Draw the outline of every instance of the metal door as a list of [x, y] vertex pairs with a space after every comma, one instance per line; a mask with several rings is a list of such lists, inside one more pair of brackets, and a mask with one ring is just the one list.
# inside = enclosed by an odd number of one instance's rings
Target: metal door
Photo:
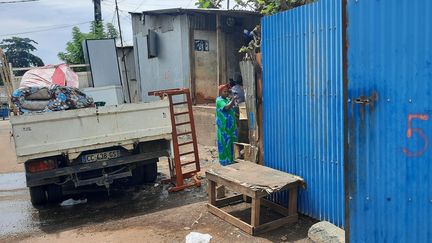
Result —
[[402, 1], [346, 0], [345, 27], [346, 25], [345, 46], [346, 82], [348, 89], [348, 132], [349, 156], [346, 170], [348, 182], [349, 220], [348, 230], [351, 242], [429, 242], [432, 238], [432, 149], [430, 145], [432, 137], [432, 47], [432, 37], [431, 18], [432, 1], [424, 0]]

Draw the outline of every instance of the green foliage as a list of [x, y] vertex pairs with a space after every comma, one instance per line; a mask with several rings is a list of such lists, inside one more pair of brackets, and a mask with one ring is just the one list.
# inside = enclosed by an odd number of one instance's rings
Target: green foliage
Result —
[[4, 39], [0, 42], [0, 46], [3, 50], [8, 60], [12, 65], [14, 67], [25, 67], [44, 66], [43, 60], [37, 56], [31, 53], [32, 52], [38, 50], [34, 45], [39, 43], [31, 39], [27, 38], [15, 37], [11, 37], [13, 38]]
[[[270, 15], [296, 7], [313, 2], [315, 0], [257, 0], [255, 1], [249, 0], [246, 1], [252, 2], [256, 2], [256, 9], [265, 15]], [[236, 0], [237, 2], [243, 0]]]
[[[235, 4], [234, 8], [245, 8], [252, 9], [266, 15], [274, 14], [275, 13], [313, 2], [315, 0], [235, 0], [236, 6]], [[195, 4], [198, 8], [221, 8], [221, 0], [197, 0]]]
[[119, 33], [116, 29], [112, 23], [107, 23], [105, 27], [100, 21], [99, 23], [92, 21], [90, 28], [90, 32], [88, 33], [81, 32], [81, 30], [76, 26], [72, 28], [72, 40], [66, 43], [66, 52], [59, 52], [58, 55], [59, 59], [69, 64], [81, 64], [85, 62], [82, 47], [82, 43], [84, 40], [91, 39], [116, 38], [117, 38]]
[[198, 8], [220, 8], [222, 0], [197, 0], [195, 4]]
[[107, 29], [106, 34], [108, 38], [117, 38], [119, 36], [119, 32], [117, 30], [114, 26], [113, 24], [109, 23], [107, 23], [106, 26]]

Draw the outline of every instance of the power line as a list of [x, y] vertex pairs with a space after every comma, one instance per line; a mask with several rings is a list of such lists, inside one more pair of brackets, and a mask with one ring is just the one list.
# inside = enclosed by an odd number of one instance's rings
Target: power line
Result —
[[[74, 24], [58, 26], [49, 26], [45, 27], [46, 29], [37, 30], [22, 32], [14, 33], [4, 34], [0, 35], [0, 37], [11, 36], [15, 35], [19, 35], [33, 33], [48, 31], [58, 29], [66, 28], [74, 26], [79, 25], [90, 23], [93, 21], [85, 21], [87, 22], [83, 22]], [[45, 28], [43, 27], [38, 27], [41, 28]]]
[[114, 20], [116, 15], [116, 11], [114, 8], [113, 16], [112, 17], [111, 24], [115, 23], [114, 22]]
[[124, 82], [126, 82], [127, 92], [128, 92], [129, 102], [131, 102], [131, 96], [130, 92], [128, 76], [127, 71], [127, 67], [125, 57], [124, 46], [123, 42], [121, 26], [120, 21], [119, 11], [118, 4], [117, 0], [115, 0], [115, 6], [117, 17], [117, 19], [119, 31], [120, 42], [122, 54], [122, 60], [124, 68], [125, 79]]
[[30, 2], [41, 1], [39, 0], [17, 0], [15, 1], [1, 1], [0, 4], [4, 4], [17, 3], [21, 3]]
[[137, 10], [144, 4], [145, 0], [144, 0], [140, 3], [139, 4], [132, 12], [135, 12]]

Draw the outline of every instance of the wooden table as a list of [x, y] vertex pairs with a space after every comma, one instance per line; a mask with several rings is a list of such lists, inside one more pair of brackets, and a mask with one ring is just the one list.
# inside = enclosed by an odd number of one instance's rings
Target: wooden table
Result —
[[[208, 211], [246, 232], [253, 235], [275, 229], [285, 224], [297, 222], [298, 218], [297, 209], [297, 192], [299, 186], [304, 186], [304, 180], [300, 177], [263, 166], [247, 162], [243, 162], [221, 167], [210, 169], [205, 173], [209, 183], [209, 202], [207, 205]], [[237, 202], [243, 202], [244, 196], [252, 198], [251, 213], [251, 223], [249, 224], [241, 220], [222, 210], [223, 206]], [[283, 217], [268, 223], [260, 224], [260, 211], [261, 205], [269, 208], [282, 215]], [[275, 203], [264, 198], [266, 196], [285, 190], [289, 190], [288, 197], [288, 203], [287, 207]], [[221, 199], [216, 199], [216, 185], [223, 185], [233, 190], [243, 194]]]

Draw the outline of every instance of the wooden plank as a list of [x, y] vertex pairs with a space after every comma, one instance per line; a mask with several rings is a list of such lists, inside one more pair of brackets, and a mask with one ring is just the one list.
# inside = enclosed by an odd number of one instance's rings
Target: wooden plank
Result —
[[209, 199], [209, 203], [212, 205], [216, 205], [216, 183], [213, 181], [209, 180], [208, 183], [208, 189]]
[[289, 215], [292, 215], [297, 214], [297, 204], [298, 192], [298, 188], [292, 188], [289, 190], [289, 194], [288, 209]]
[[259, 134], [258, 141], [259, 151], [258, 159], [258, 163], [262, 165], [264, 164], [263, 157], [263, 118], [262, 97], [262, 72], [261, 57], [261, 53], [257, 53], [256, 55], [258, 67], [256, 67], [256, 75], [257, 97], [257, 105], [258, 119], [257, 119]]
[[252, 198], [251, 216], [251, 225], [254, 227], [258, 226], [260, 223], [260, 215], [261, 199], [257, 198]]
[[289, 216], [289, 212], [288, 208], [282, 206], [266, 199], [262, 199], [261, 203], [262, 205], [271, 209], [280, 214], [285, 216]]
[[220, 14], [216, 14], [216, 36], [217, 58], [217, 81], [218, 85], [219, 85], [227, 83], [227, 70], [226, 51], [225, 34], [222, 30], [222, 19]]
[[190, 83], [192, 99], [193, 104], [196, 105], [196, 82], [195, 63], [195, 59], [194, 40], [194, 32], [193, 28], [189, 27], [189, 60], [190, 66], [189, 64], [190, 72]]
[[234, 143], [234, 151], [233, 156], [234, 160], [240, 159], [241, 157], [240, 153], [241, 149], [241, 145], [237, 143]]
[[[250, 144], [242, 143], [234, 143], [234, 155], [233, 157], [235, 161], [239, 160], [244, 161], [255, 163], [257, 162], [258, 152], [258, 148], [256, 147], [251, 146]], [[241, 153], [242, 149], [243, 151], [243, 156]]]
[[209, 180], [216, 182], [219, 185], [224, 185], [235, 191], [245, 195], [252, 196], [250, 197], [255, 196], [255, 193], [249, 188], [239, 184], [233, 182], [212, 174], [209, 174], [207, 171], [206, 176], [206, 178]]
[[217, 216], [223, 220], [237, 227], [245, 232], [249, 234], [252, 234], [253, 232], [253, 228], [252, 226], [237, 218], [231, 215], [212, 205], [206, 203], [208, 211], [216, 216]]
[[214, 204], [218, 207], [222, 207], [226, 205], [230, 204], [234, 202], [238, 202], [243, 201], [243, 195], [239, 194], [241, 195], [237, 195], [229, 197], [222, 199], [216, 200], [216, 204]]
[[253, 232], [252, 234], [254, 235], [259, 234], [273, 230], [287, 224], [294, 223], [298, 221], [298, 215], [296, 214], [297, 215], [293, 215], [282, 218], [271, 222], [260, 225], [261, 226], [254, 227]]

